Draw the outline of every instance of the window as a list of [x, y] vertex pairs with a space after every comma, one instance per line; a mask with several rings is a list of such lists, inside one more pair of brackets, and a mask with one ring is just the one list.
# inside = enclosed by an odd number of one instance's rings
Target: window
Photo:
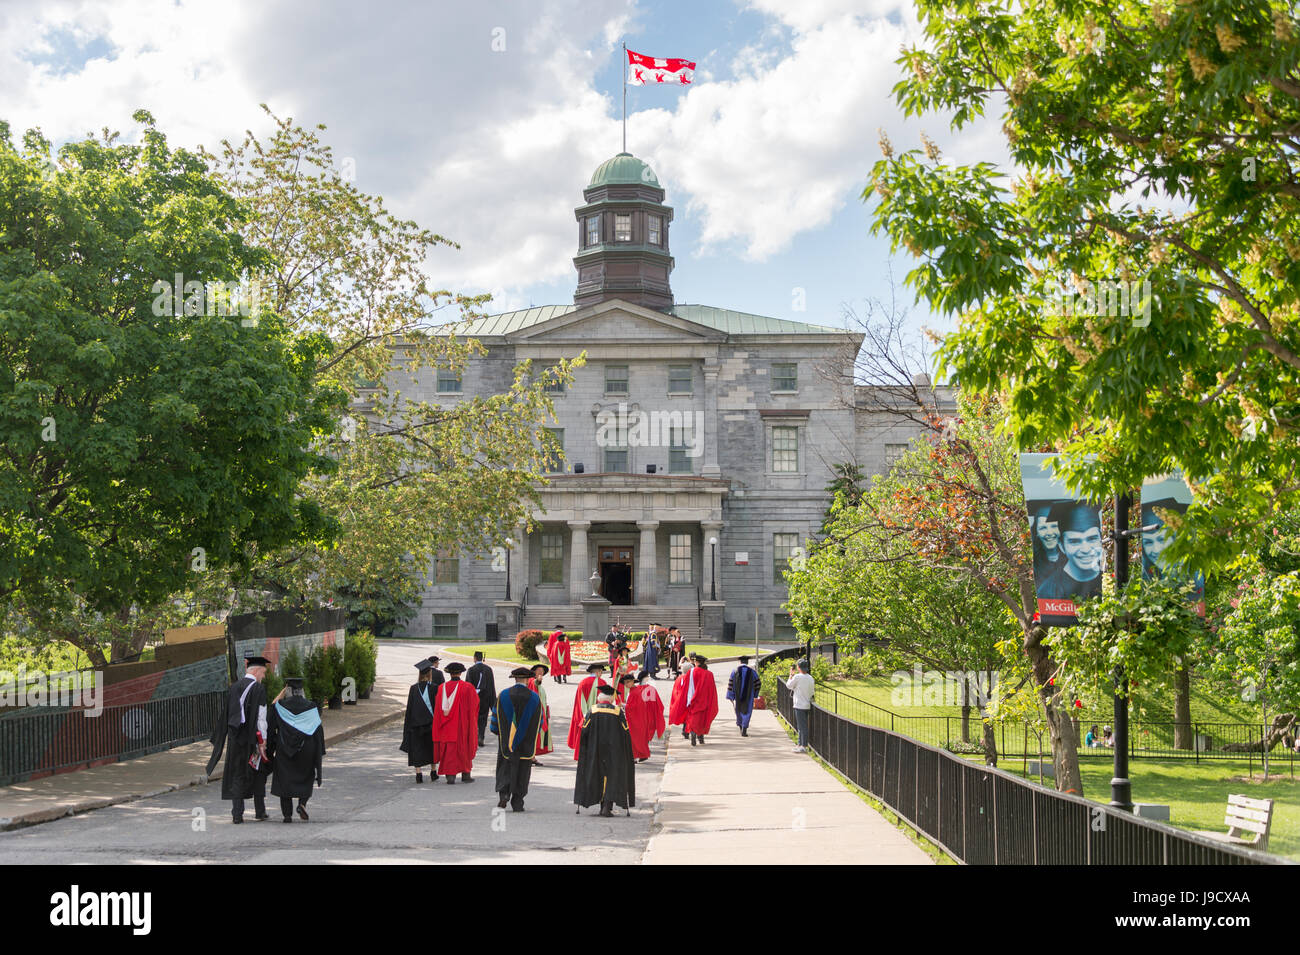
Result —
[[892, 468], [902, 457], [909, 450], [909, 444], [885, 444], [885, 463], [887, 468]]
[[552, 437], [557, 447], [549, 456], [547, 462], [547, 473], [562, 473], [564, 469], [564, 428], [548, 428], [542, 429]]
[[597, 214], [586, 218], [586, 244], [588, 247], [600, 244], [600, 218]]
[[434, 613], [432, 617], [432, 637], [437, 638], [446, 638], [453, 639], [458, 637], [458, 614], [440, 614]]
[[784, 583], [783, 572], [789, 568], [791, 560], [799, 546], [799, 538], [797, 533], [778, 533], [773, 535], [774, 573], [774, 583]]
[[[549, 395], [559, 395], [565, 393], [565, 384], [562, 382], [548, 382], [545, 387], [545, 393]], [[551, 364], [545, 368], [543, 374], [549, 374], [559, 367], [555, 364]]]
[[603, 470], [608, 473], [627, 473], [629, 469], [629, 454], [625, 448], [608, 448], [603, 451], [604, 461]]
[[798, 636], [788, 613], [775, 613], [773, 617], [773, 640], [783, 642], [798, 642]]
[[615, 214], [615, 242], [631, 242], [632, 238], [631, 231], [631, 214]]
[[798, 427], [772, 427], [772, 472], [797, 473], [799, 469], [798, 464]]
[[669, 459], [669, 474], [693, 474], [693, 466], [688, 447], [684, 427], [670, 427], [669, 434], [670, 438]]
[[771, 390], [775, 392], [792, 392], [798, 390], [797, 377], [797, 363], [773, 363], [772, 368], [772, 381]]
[[661, 217], [654, 215], [647, 216], [648, 244], [656, 246], [661, 245]]
[[625, 365], [605, 365], [605, 394], [610, 395], [616, 394], [621, 395], [628, 394], [629, 367]]
[[669, 370], [669, 379], [668, 390], [670, 394], [684, 394], [689, 395], [693, 393], [693, 368], [689, 365], [670, 365]]
[[539, 584], [563, 584], [563, 536], [559, 533], [542, 533], [541, 538], [541, 552], [539, 568]]
[[437, 373], [437, 393], [461, 393], [462, 389], [461, 377], [460, 372], [447, 369], [439, 369]]
[[693, 563], [691, 538], [689, 534], [674, 534], [670, 537], [669, 558], [669, 584], [689, 584], [693, 582]]
[[457, 584], [459, 580], [459, 556], [450, 556], [450, 552], [442, 551], [435, 559], [435, 584]]

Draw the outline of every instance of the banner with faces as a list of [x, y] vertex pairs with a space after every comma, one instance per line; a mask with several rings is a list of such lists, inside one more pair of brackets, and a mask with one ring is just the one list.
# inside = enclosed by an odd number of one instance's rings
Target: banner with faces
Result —
[[1165, 552], [1175, 536], [1174, 526], [1192, 503], [1191, 491], [1179, 473], [1146, 478], [1141, 491], [1141, 562], [1143, 580], [1166, 578], [1176, 581], [1193, 581], [1195, 585], [1193, 596], [1198, 611], [1203, 617], [1205, 613], [1204, 589], [1205, 581], [1202, 572], [1172, 565]]
[[1073, 496], [1063, 480], [1056, 477], [1048, 462], [1054, 454], [1020, 454], [1022, 482], [1026, 499], [1034, 564], [1034, 578], [1040, 622], [1050, 626], [1071, 626], [1077, 623], [1076, 602], [1100, 595], [1105, 568], [1105, 549], [1102, 538], [1100, 504], [1081, 500]]

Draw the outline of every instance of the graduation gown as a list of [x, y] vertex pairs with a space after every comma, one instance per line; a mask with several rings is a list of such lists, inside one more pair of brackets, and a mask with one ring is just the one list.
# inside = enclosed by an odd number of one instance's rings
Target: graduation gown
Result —
[[497, 701], [494, 672], [485, 662], [479, 662], [471, 666], [465, 674], [465, 681], [469, 683], [475, 687], [479, 699], [481, 715], [494, 708]]
[[305, 800], [312, 795], [314, 783], [319, 784], [322, 777], [322, 759], [325, 752], [325, 739], [318, 705], [305, 698], [290, 696], [270, 706], [268, 713], [269, 738], [268, 751], [272, 767], [272, 796], [295, 797]]
[[656, 638], [648, 634], [644, 644], [644, 660], [641, 672], [650, 674], [652, 676], [656, 674], [659, 667], [658, 658], [658, 642]]
[[516, 684], [501, 693], [497, 700], [492, 717], [493, 730], [498, 733], [498, 753], [495, 792], [510, 795], [517, 805], [521, 805], [523, 797], [527, 794], [543, 708], [540, 696], [525, 685]]
[[616, 803], [625, 809], [635, 805], [635, 773], [630, 734], [626, 720], [614, 704], [596, 704], [583, 722], [581, 730], [581, 754], [578, 763], [574, 797], [575, 804], [583, 808], [603, 802]]
[[259, 708], [267, 706], [267, 698], [264, 685], [250, 676], [246, 675], [228, 688], [225, 711], [219, 718], [210, 740], [213, 745], [213, 751], [206, 768], [207, 775], [211, 775], [224, 750], [225, 758], [222, 780], [221, 799], [226, 800], [251, 798], [255, 792], [264, 792], [266, 778], [270, 771], [269, 763], [263, 759], [255, 769], [248, 761], [257, 753]]
[[669, 724], [675, 726], [684, 724], [685, 718], [686, 692], [685, 688], [691, 667], [686, 670], [675, 680], [670, 697], [669, 710]]
[[432, 737], [433, 705], [437, 689], [436, 684], [418, 682], [410, 687], [406, 707], [402, 742], [399, 749], [408, 755], [408, 766], [420, 767], [434, 763]]
[[572, 674], [571, 646], [567, 640], [558, 640], [559, 631], [555, 631], [549, 638], [546, 652], [551, 676], [568, 676]]
[[578, 760], [581, 738], [581, 729], [584, 720], [596, 702], [597, 685], [608, 685], [602, 676], [598, 684], [596, 676], [588, 676], [582, 680], [578, 687], [575, 697], [567, 740], [568, 745], [574, 751], [574, 759]]
[[684, 728], [687, 732], [703, 736], [707, 735], [719, 709], [717, 690], [711, 673], [705, 666], [695, 666], [686, 676], [686, 684], [684, 688], [685, 712]]
[[757, 672], [749, 665], [740, 665], [729, 676], [726, 698], [733, 702], [737, 725], [742, 729], [748, 727], [752, 714], [753, 701], [758, 696], [760, 684]]
[[541, 714], [537, 734], [537, 740], [534, 755], [544, 755], [552, 752], [551, 727], [549, 705], [543, 681], [533, 678], [529, 678], [526, 685], [531, 690], [538, 694], [541, 702]]
[[663, 736], [666, 728], [663, 702], [654, 686], [648, 684], [633, 687], [624, 712], [629, 729], [634, 758], [648, 759], [650, 755], [649, 743], [652, 738]]
[[470, 772], [477, 748], [478, 710], [479, 702], [474, 687], [460, 680], [451, 679], [440, 685], [434, 705], [434, 717], [432, 729], [433, 753], [439, 775], [447, 776]]

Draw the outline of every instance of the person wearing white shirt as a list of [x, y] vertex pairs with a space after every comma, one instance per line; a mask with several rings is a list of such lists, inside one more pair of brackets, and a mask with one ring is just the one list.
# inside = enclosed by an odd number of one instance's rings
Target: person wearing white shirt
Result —
[[810, 716], [815, 689], [815, 682], [809, 672], [810, 666], [808, 659], [801, 659], [798, 663], [798, 669], [792, 665], [786, 684], [792, 694], [798, 734], [798, 745], [794, 748], [794, 752], [801, 753], [806, 751]]

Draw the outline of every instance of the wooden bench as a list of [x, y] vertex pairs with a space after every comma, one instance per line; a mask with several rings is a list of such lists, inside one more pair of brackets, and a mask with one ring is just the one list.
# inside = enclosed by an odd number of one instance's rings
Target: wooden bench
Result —
[[1228, 828], [1228, 833], [1205, 833], [1213, 838], [1262, 850], [1267, 850], [1274, 801], [1270, 799], [1259, 799], [1237, 794], [1229, 794], [1224, 823]]

